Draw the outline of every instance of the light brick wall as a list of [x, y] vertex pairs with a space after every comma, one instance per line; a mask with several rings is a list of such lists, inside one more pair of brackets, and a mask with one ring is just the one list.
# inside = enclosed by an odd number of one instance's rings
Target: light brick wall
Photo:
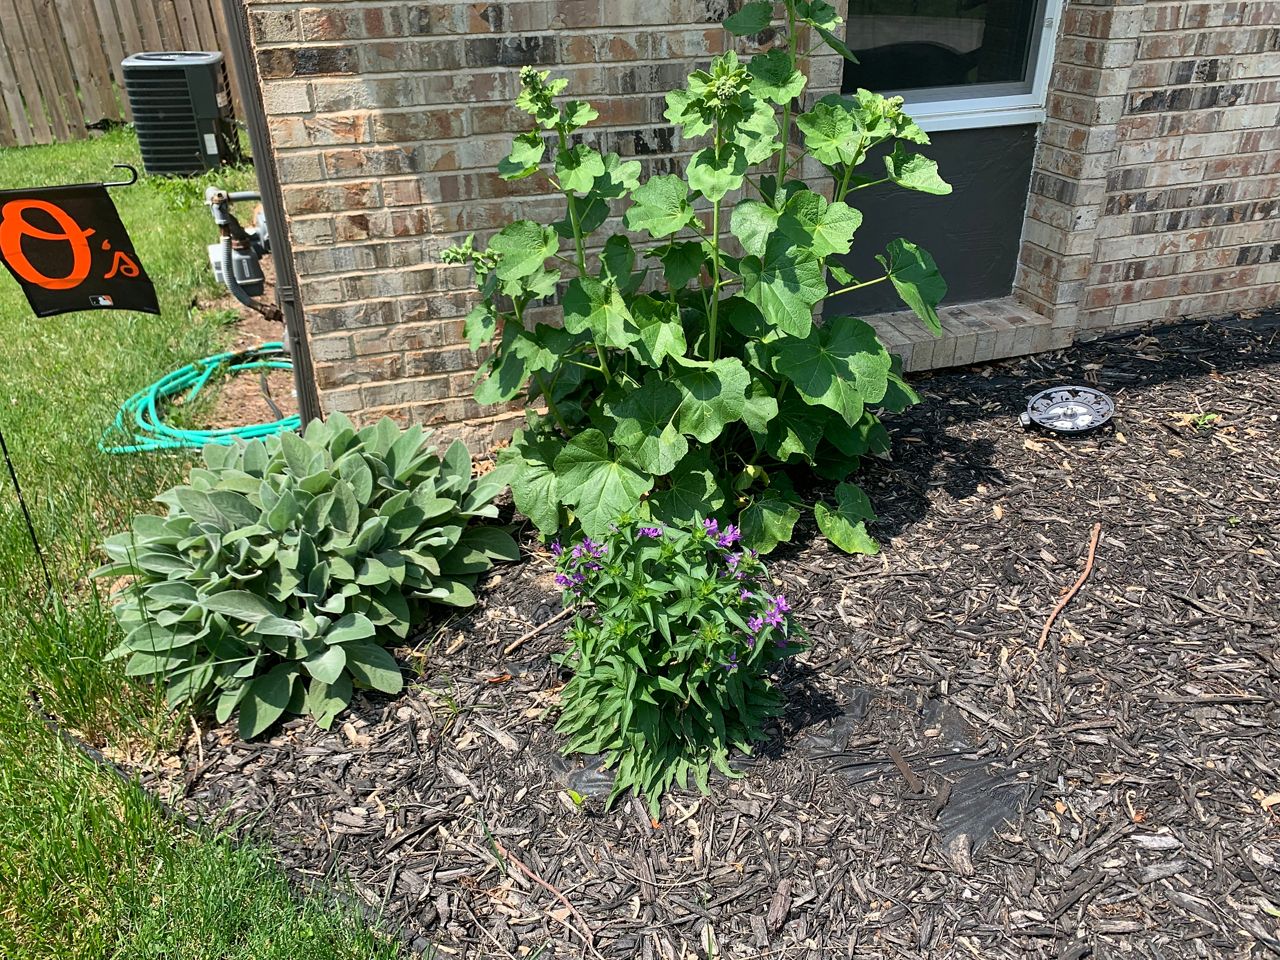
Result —
[[[544, 177], [505, 183], [494, 172], [515, 134], [531, 127], [528, 116], [512, 108], [521, 65], [533, 64], [570, 79], [566, 95], [590, 100], [601, 113], [587, 138], [595, 147], [642, 160], [647, 174], [681, 171], [689, 149], [663, 117], [664, 95], [733, 39], [718, 25], [742, 0], [529, 0], [495, 3], [248, 0], [256, 57], [283, 189], [322, 406], [372, 418], [388, 413], [404, 421], [450, 425], [447, 431], [483, 448], [520, 413], [481, 408], [471, 398], [475, 360], [461, 335], [462, 318], [475, 300], [469, 269], [441, 265], [441, 251], [473, 230], [484, 236], [520, 217], [547, 223], [563, 216], [563, 198], [548, 194]], [[829, 55], [813, 58], [809, 99], [839, 88], [841, 60]], [[786, 41], [782, 28], [738, 44], [742, 54]]]
[[1163, 320], [1226, 313], [1280, 302], [1280, 1], [1264, 0], [1233, 2], [1167, 2], [1163, 0], [1071, 0], [1065, 10], [1027, 216], [1015, 292], [1063, 332], [1080, 339]]

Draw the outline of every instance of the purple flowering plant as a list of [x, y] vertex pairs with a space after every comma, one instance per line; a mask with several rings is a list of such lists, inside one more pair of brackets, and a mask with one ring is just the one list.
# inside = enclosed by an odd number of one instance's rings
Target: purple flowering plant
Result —
[[610, 803], [629, 788], [644, 796], [657, 817], [662, 795], [675, 784], [686, 788], [690, 775], [705, 794], [711, 767], [735, 777], [728, 763], [731, 749], [749, 753], [751, 743], [763, 737], [763, 722], [780, 711], [781, 701], [768, 675], [777, 662], [801, 651], [802, 633], [791, 618], [789, 598], [773, 590], [763, 562], [754, 552], [740, 550], [738, 527], [707, 519], [686, 528], [624, 518], [599, 543], [589, 538], [556, 551], [556, 579], [566, 603], [577, 615], [567, 635], [569, 649], [559, 660], [574, 673], [561, 695], [563, 710], [556, 729], [567, 737], [566, 752], [604, 753], [605, 765], [617, 771]]

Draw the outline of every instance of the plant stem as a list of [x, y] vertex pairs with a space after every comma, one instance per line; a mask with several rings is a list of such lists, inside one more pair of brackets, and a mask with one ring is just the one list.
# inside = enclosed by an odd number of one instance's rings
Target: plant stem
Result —
[[713, 202], [712, 231], [712, 280], [709, 321], [708, 361], [716, 360], [718, 307], [719, 300], [718, 291], [720, 284], [720, 242], [719, 231], [720, 209], [720, 199]]
[[890, 278], [886, 273], [885, 275], [872, 280], [862, 282], [851, 285], [829, 293], [828, 297], [837, 295], [849, 292], [884, 281]]
[[[782, 149], [779, 156], [777, 179], [777, 189], [781, 189], [783, 179], [789, 166], [788, 159], [791, 122], [791, 109], [792, 101], [788, 100], [783, 107], [783, 119], [781, 137]], [[796, 69], [795, 58], [797, 43], [794, 3], [790, 0], [785, 3], [787, 13], [788, 47], [788, 54], [793, 70]]]
[[[571, 190], [563, 190], [567, 203], [567, 210], [574, 239], [579, 277], [585, 279], [588, 275], [586, 261], [585, 246], [576, 205], [576, 197]], [[595, 349], [606, 384], [612, 382], [612, 378], [603, 348], [593, 334], [593, 341]], [[563, 124], [558, 124], [557, 130], [561, 152], [567, 148], [567, 141]]]
[[[712, 212], [712, 224], [710, 241], [712, 246], [712, 271], [710, 291], [710, 304], [708, 314], [708, 338], [707, 359], [712, 362], [716, 360], [717, 346], [717, 331], [720, 278], [720, 225], [721, 197], [713, 201]], [[723, 148], [723, 139], [720, 121], [717, 117], [714, 140], [717, 157]]]
[[[551, 391], [544, 382], [541, 371], [534, 373], [533, 378], [537, 385], [539, 391], [547, 403], [548, 409], [563, 431], [568, 434], [568, 428], [566, 423], [557, 408], [551, 395]], [[524, 301], [520, 298], [513, 298], [513, 304], [515, 316], [521, 327], [525, 327], [523, 313]]]
[[539, 391], [547, 403], [548, 409], [557, 423], [565, 434], [568, 435], [570, 431], [566, 422], [555, 404], [551, 394], [551, 389], [546, 385], [541, 372], [534, 373], [534, 379], [538, 386]]

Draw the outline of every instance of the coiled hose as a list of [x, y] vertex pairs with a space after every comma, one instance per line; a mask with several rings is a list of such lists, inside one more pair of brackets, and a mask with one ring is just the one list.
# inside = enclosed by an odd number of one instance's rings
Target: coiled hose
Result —
[[122, 406], [99, 442], [99, 448], [108, 455], [183, 449], [201, 449], [205, 444], [232, 445], [237, 439], [248, 440], [299, 429], [301, 418], [297, 415], [284, 416], [274, 422], [211, 430], [187, 430], [175, 428], [164, 421], [165, 405], [178, 395], [186, 393], [184, 403], [190, 403], [217, 373], [232, 375], [252, 370], [293, 369], [281, 342], [270, 342], [250, 350], [217, 354], [187, 365], [167, 375], [129, 398]]

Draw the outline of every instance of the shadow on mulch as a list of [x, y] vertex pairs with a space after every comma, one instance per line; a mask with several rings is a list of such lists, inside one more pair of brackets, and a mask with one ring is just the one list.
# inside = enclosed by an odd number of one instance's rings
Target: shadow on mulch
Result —
[[[527, 561], [489, 576], [477, 611], [432, 628], [406, 660], [421, 678], [400, 698], [359, 697], [332, 733], [295, 720], [261, 743], [243, 744], [227, 726], [209, 731], [186, 753], [180, 803], [220, 823], [250, 822], [299, 877], [341, 875], [412, 949], [450, 957], [929, 957], [1227, 956], [1280, 947], [1272, 908], [1280, 882], [1280, 563], [1274, 541], [1280, 518], [1280, 325], [1265, 317], [1256, 324], [1201, 323], [1080, 346], [1068, 352], [934, 375], [919, 383], [927, 402], [892, 419], [896, 459], [870, 465], [861, 478], [881, 516], [879, 557], [844, 557], [802, 523], [794, 544], [770, 559], [774, 580], [792, 599], [812, 646], [779, 677], [789, 703], [771, 738], [709, 797], [675, 792], [657, 829], [631, 797], [605, 812], [597, 798], [610, 779], [579, 759], [561, 760], [553, 727], [559, 625], [503, 652], [560, 609], [547, 557], [532, 544]], [[1022, 431], [1015, 419], [1032, 392], [1059, 381], [1087, 381], [1114, 395], [1118, 409], [1114, 430], [1070, 441]], [[1049, 612], [1080, 573], [1092, 525], [1103, 525], [1094, 571], [1041, 646], [1038, 639]]]

